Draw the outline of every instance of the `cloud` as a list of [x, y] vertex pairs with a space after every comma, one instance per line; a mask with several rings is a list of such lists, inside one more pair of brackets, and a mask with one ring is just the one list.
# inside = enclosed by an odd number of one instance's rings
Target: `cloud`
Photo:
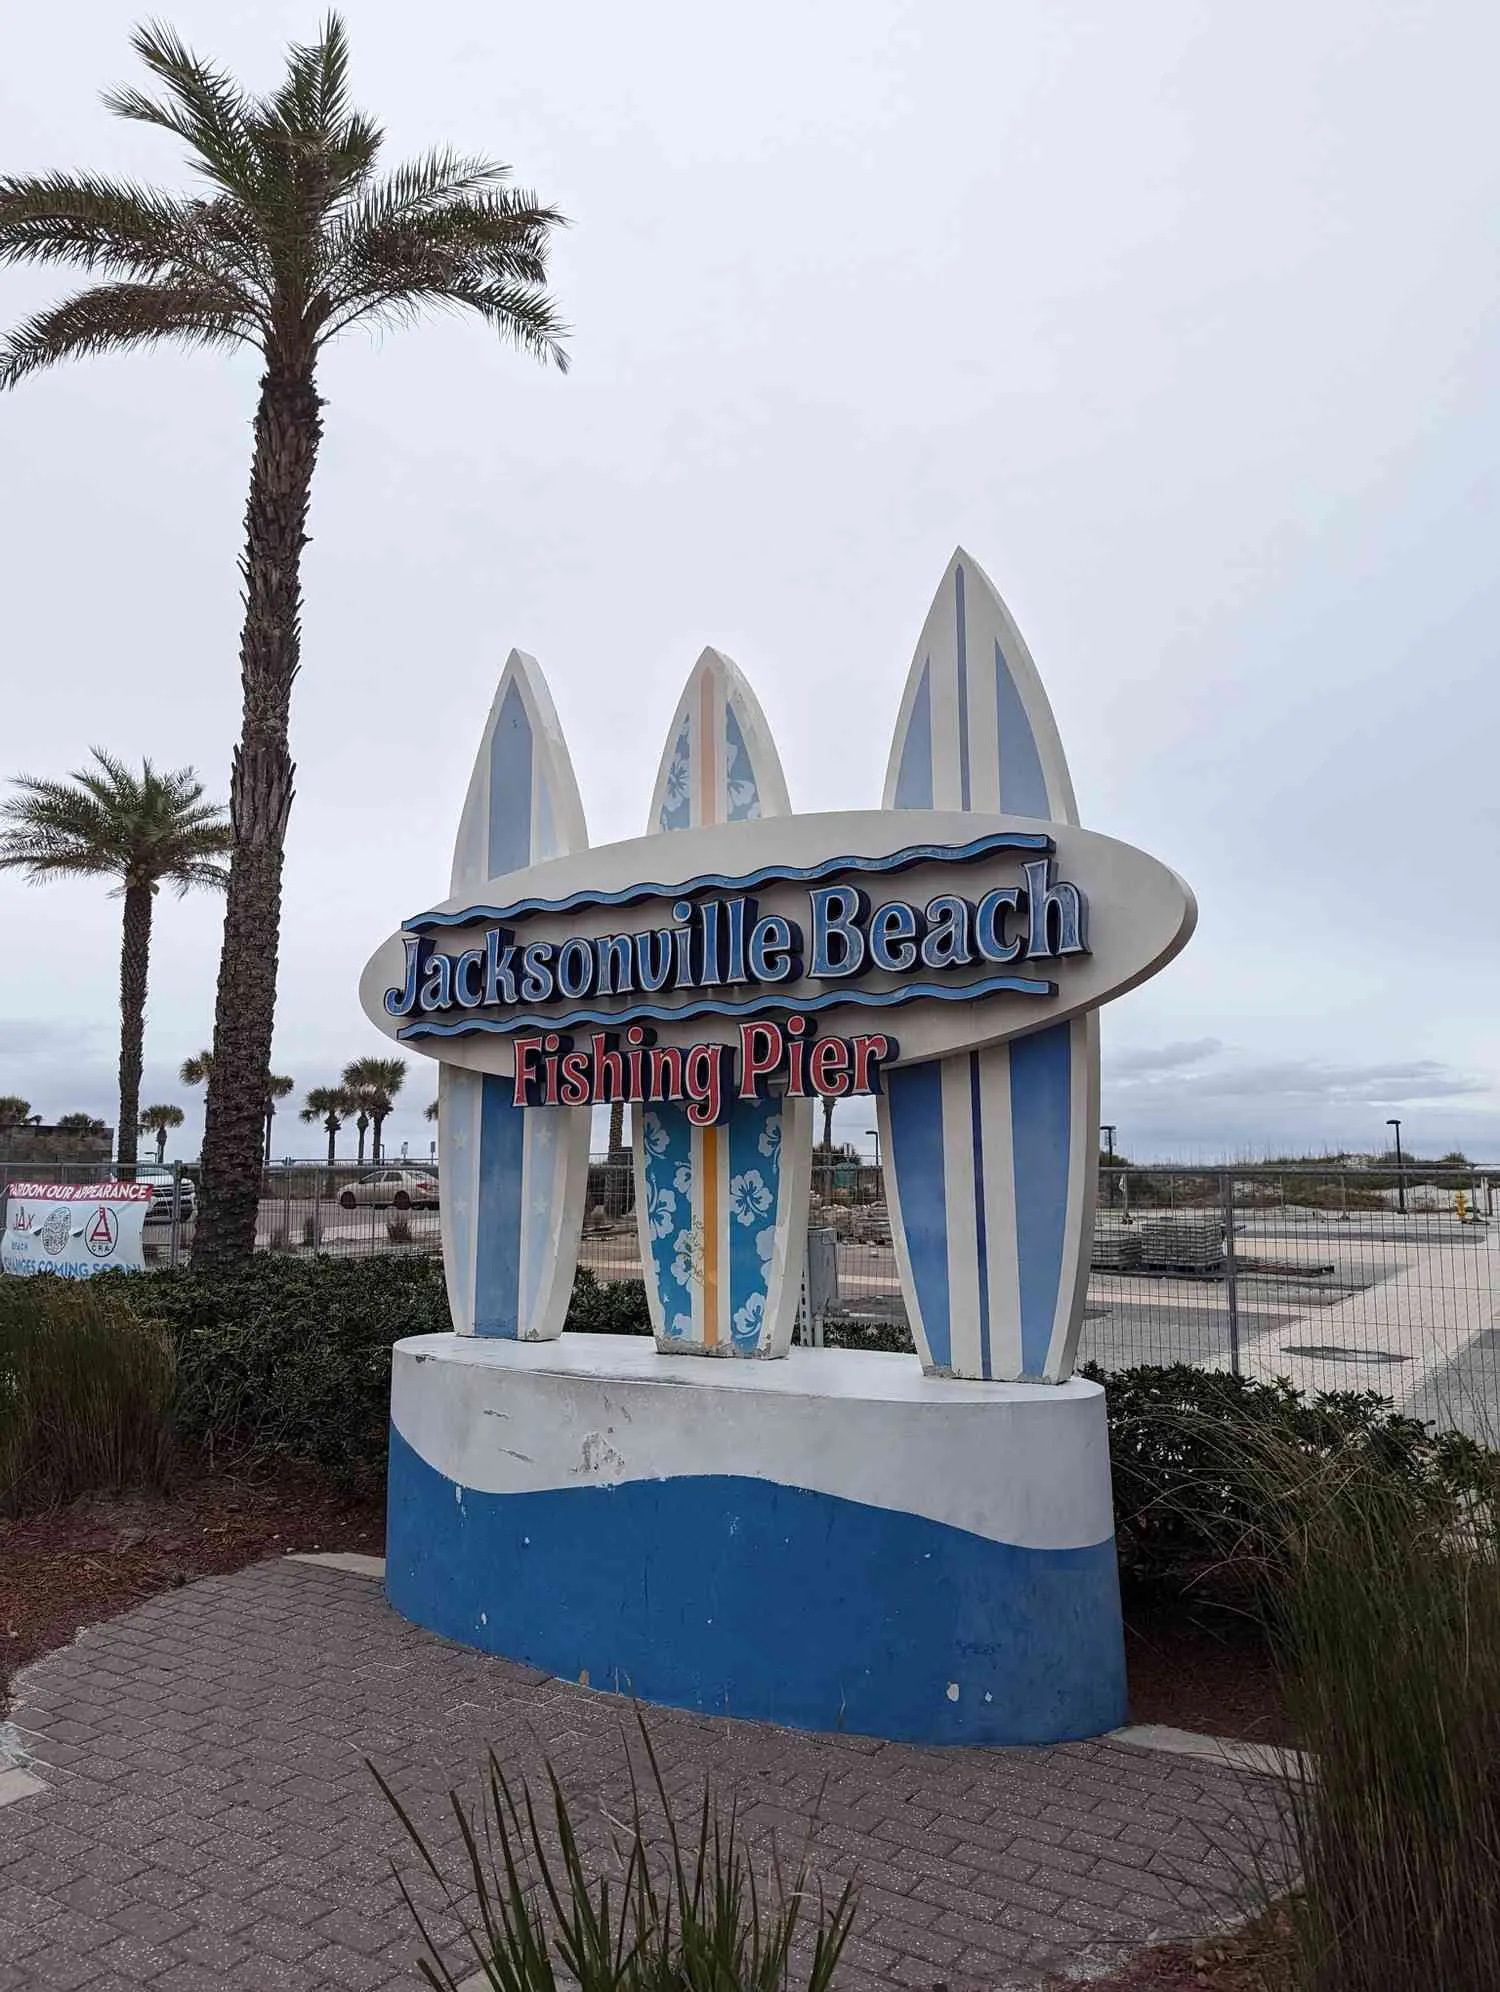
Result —
[[1221, 1051], [1224, 1047], [1218, 1038], [1204, 1037], [1198, 1039], [1175, 1042], [1156, 1048], [1137, 1048], [1114, 1054], [1108, 1059], [1109, 1072], [1115, 1077], [1135, 1075], [1146, 1076], [1158, 1073], [1176, 1071], [1197, 1064]]

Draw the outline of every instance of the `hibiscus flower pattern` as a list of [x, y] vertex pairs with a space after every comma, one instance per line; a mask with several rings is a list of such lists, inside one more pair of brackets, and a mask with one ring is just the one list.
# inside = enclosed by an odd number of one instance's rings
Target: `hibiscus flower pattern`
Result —
[[643, 1118], [643, 1143], [649, 1153], [658, 1158], [665, 1155], [670, 1144], [670, 1137], [659, 1116], [648, 1111]]
[[757, 821], [761, 814], [760, 798], [752, 764], [733, 708], [725, 705], [725, 763], [727, 811], [729, 821]]
[[752, 1292], [743, 1304], [732, 1316], [731, 1331], [733, 1342], [740, 1348], [753, 1349], [758, 1345], [764, 1318], [765, 1296], [762, 1292]]
[[660, 829], [667, 831], [690, 827], [691, 766], [690, 755], [690, 720], [684, 715], [669, 761], [658, 819]]
[[760, 1170], [751, 1169], [731, 1178], [729, 1189], [729, 1209], [740, 1225], [751, 1226], [770, 1211], [774, 1201], [773, 1191], [766, 1184]]
[[758, 1151], [762, 1156], [772, 1160], [779, 1166], [779, 1161], [782, 1132], [782, 1120], [780, 1114], [776, 1114], [767, 1120], [758, 1137]]
[[662, 1184], [653, 1184], [648, 1190], [647, 1209], [650, 1232], [653, 1239], [663, 1239], [674, 1228], [677, 1208], [677, 1194]]

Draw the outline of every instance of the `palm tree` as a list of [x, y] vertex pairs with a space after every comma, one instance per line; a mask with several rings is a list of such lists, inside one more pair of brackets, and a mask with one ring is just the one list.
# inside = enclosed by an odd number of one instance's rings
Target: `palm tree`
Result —
[[106, 1122], [86, 1112], [72, 1112], [59, 1117], [55, 1124], [57, 1129], [65, 1131], [91, 1135], [100, 1135], [106, 1132]]
[[118, 1166], [126, 1172], [136, 1163], [144, 1019], [154, 898], [163, 882], [174, 887], [180, 897], [194, 887], [224, 888], [227, 875], [222, 861], [232, 837], [221, 806], [204, 800], [204, 788], [191, 767], [161, 774], [145, 759], [139, 777], [98, 747], [91, 751], [95, 765], [58, 780], [19, 776], [12, 785], [16, 793], [0, 807], [0, 870], [21, 869], [34, 885], [67, 876], [104, 876], [120, 880], [115, 892], [123, 897], [123, 932], [120, 975], [121, 1044], [119, 1061]]
[[23, 1125], [30, 1119], [32, 1110], [30, 1101], [18, 1096], [0, 1096], [0, 1126], [14, 1126]]
[[353, 1104], [346, 1089], [336, 1086], [309, 1089], [299, 1116], [302, 1121], [309, 1123], [321, 1122], [327, 1133], [328, 1141], [327, 1160], [331, 1171], [336, 1164], [336, 1137]]
[[182, 1083], [191, 1086], [206, 1085], [213, 1067], [212, 1051], [205, 1050], [184, 1060], [179, 1069], [179, 1076]]
[[268, 1076], [265, 1114], [265, 1132], [263, 1161], [269, 1164], [271, 1157], [272, 1131], [276, 1108], [276, 1102], [289, 1096], [296, 1086], [293, 1078], [281, 1075], [272, 1074]]
[[185, 1117], [183, 1110], [174, 1104], [159, 1104], [144, 1108], [141, 1112], [139, 1124], [141, 1131], [154, 1133], [156, 1140], [156, 1163], [158, 1167], [163, 1166], [165, 1148], [168, 1132], [183, 1125]]
[[[295, 1080], [280, 1075], [269, 1074], [264, 1112], [264, 1141], [262, 1163], [270, 1163], [272, 1130], [277, 1101], [285, 1098], [294, 1090]], [[214, 1069], [213, 1053], [207, 1049], [182, 1061], [179, 1074], [182, 1083], [193, 1086], [207, 1085]]]
[[393, 1110], [394, 1098], [403, 1085], [407, 1070], [406, 1061], [398, 1058], [383, 1058], [370, 1056], [351, 1062], [342, 1072], [342, 1083], [359, 1101], [360, 1158], [363, 1162], [363, 1139], [366, 1116], [373, 1125], [372, 1162], [381, 1161], [381, 1145], [383, 1124]]
[[241, 736], [233, 758], [230, 804], [234, 832], [203, 1148], [203, 1200], [192, 1254], [198, 1262], [252, 1252], [260, 1184], [261, 1132], [274, 1022], [284, 842], [294, 786], [288, 734], [289, 698], [300, 660], [301, 556], [322, 423], [317, 367], [326, 345], [350, 326], [402, 327], [429, 309], [469, 312], [526, 352], [564, 368], [563, 330], [546, 287], [550, 237], [564, 217], [508, 183], [508, 168], [442, 148], [378, 176], [382, 129], [350, 104], [346, 29], [330, 14], [314, 45], [290, 47], [280, 88], [256, 98], [160, 25], [137, 29], [132, 44], [164, 95], [124, 87], [104, 99], [113, 113], [166, 131], [185, 144], [202, 189], [189, 198], [85, 173], [0, 179], [0, 261], [61, 263], [103, 278], [17, 327], [0, 351], [0, 388], [60, 361], [175, 341], [200, 348], [252, 347], [263, 359], [245, 526]]
[[439, 1100], [433, 1099], [424, 1110], [424, 1118], [430, 1122], [436, 1122], [439, 1118]]

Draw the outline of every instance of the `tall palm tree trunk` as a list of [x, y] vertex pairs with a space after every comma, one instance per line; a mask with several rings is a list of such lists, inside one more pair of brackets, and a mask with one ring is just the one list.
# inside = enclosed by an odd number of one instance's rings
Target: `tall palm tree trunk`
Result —
[[288, 745], [289, 702], [300, 656], [300, 560], [322, 421], [311, 359], [292, 366], [271, 361], [261, 383], [242, 569], [245, 607], [241, 646], [243, 726], [233, 762], [229, 811], [234, 834], [216, 1005], [212, 1071], [209, 1078], [203, 1151], [202, 1204], [192, 1251], [195, 1264], [248, 1256], [254, 1247], [276, 994], [284, 840], [293, 794], [294, 767]]
[[167, 1136], [167, 1131], [164, 1126], [156, 1131], [156, 1162], [158, 1167], [164, 1166], [164, 1154]]
[[269, 1165], [271, 1159], [273, 1128], [275, 1109], [274, 1103], [268, 1102], [264, 1111], [264, 1144], [262, 1161], [264, 1165]]
[[147, 991], [153, 896], [150, 885], [131, 883], [125, 888], [120, 980], [121, 1036], [119, 1067], [119, 1098], [117, 1140], [117, 1165], [122, 1173], [133, 1171], [137, 1162], [145, 1000]]
[[385, 1115], [377, 1113], [372, 1118], [371, 1155], [372, 1163], [378, 1164], [382, 1158], [382, 1132]]

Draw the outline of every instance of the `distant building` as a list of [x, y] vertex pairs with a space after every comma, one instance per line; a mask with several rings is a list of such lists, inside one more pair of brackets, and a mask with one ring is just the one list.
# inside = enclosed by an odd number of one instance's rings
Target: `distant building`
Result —
[[37, 1171], [49, 1180], [96, 1180], [101, 1165], [107, 1170], [114, 1152], [114, 1130], [107, 1127], [92, 1134], [71, 1128], [26, 1123], [0, 1126], [0, 1179]]

